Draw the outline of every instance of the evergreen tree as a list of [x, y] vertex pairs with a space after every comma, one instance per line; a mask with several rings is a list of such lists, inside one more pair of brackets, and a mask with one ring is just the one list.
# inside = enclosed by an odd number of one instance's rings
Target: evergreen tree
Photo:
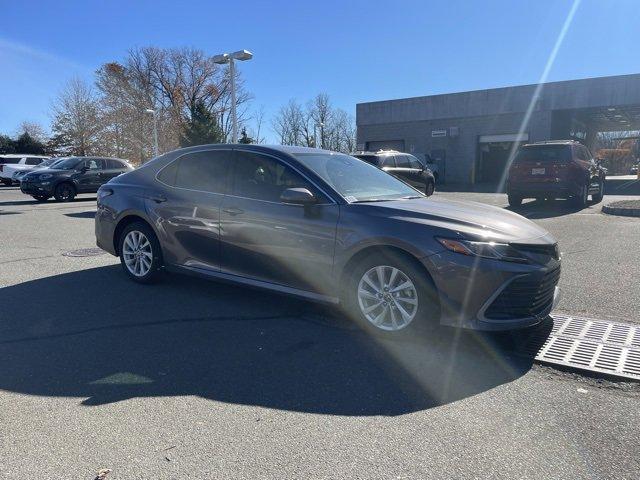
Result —
[[45, 154], [45, 145], [41, 142], [35, 139], [28, 133], [24, 131], [15, 141], [15, 150], [17, 153], [40, 154]]
[[196, 103], [195, 107], [192, 111], [191, 118], [184, 128], [180, 138], [180, 143], [182, 147], [223, 142], [224, 138], [222, 130], [218, 124], [215, 116], [209, 111], [204, 103], [200, 101]]
[[237, 141], [241, 144], [250, 144], [254, 143], [254, 139], [253, 138], [248, 136], [246, 129], [244, 126], [241, 132], [241, 136], [239, 140]]

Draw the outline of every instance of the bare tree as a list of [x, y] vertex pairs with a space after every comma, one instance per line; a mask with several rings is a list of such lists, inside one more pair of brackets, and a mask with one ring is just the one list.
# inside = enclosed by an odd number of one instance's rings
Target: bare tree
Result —
[[100, 154], [99, 140], [102, 128], [99, 104], [94, 91], [87, 83], [77, 77], [68, 82], [57, 98], [53, 106], [53, 117], [52, 130], [55, 136], [64, 140], [61, 145], [68, 153], [76, 155]]
[[343, 110], [332, 108], [328, 94], [320, 94], [307, 103], [304, 109], [294, 100], [290, 100], [288, 104], [281, 108], [278, 113], [272, 120], [272, 126], [282, 144], [318, 147], [347, 153], [355, 150], [355, 122], [352, 116]]
[[26, 133], [33, 139], [44, 144], [47, 140], [47, 135], [43, 126], [36, 122], [27, 121], [23, 121], [20, 125], [17, 132], [16, 137]]

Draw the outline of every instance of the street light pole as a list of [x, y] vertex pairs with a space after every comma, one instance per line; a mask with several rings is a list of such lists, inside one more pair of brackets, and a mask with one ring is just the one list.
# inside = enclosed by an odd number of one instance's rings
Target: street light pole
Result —
[[145, 112], [153, 115], [153, 124], [154, 146], [154, 158], [158, 156], [159, 156], [158, 134], [157, 129], [157, 120], [156, 111], [153, 109], [146, 109]]
[[253, 57], [252, 53], [246, 50], [242, 50], [229, 54], [225, 53], [213, 56], [213, 62], [217, 64], [229, 64], [230, 83], [231, 93], [231, 108], [232, 134], [231, 143], [237, 143], [238, 139], [238, 127], [236, 105], [237, 101], [236, 98], [235, 65], [235, 60], [245, 61], [249, 60]]
[[233, 144], [237, 143], [238, 139], [238, 133], [236, 103], [236, 93], [235, 70], [235, 65], [234, 58], [230, 56], [229, 63], [229, 70], [231, 78], [231, 106], [232, 128], [232, 142]]

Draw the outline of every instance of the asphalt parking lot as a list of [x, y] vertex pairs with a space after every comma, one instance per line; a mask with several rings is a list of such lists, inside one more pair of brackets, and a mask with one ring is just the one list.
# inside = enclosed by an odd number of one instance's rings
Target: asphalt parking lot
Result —
[[[136, 285], [126, 279], [114, 256], [68, 257], [62, 253], [94, 246], [93, 223], [95, 196], [85, 195], [70, 204], [37, 203], [14, 188], [0, 187], [0, 410], [0, 478], [93, 478], [100, 467], [113, 469], [108, 479], [168, 478], [637, 478], [640, 462], [637, 440], [640, 435], [640, 385], [590, 378], [533, 364], [532, 359], [513, 354], [504, 338], [445, 330], [425, 343], [375, 341], [315, 305], [267, 293], [173, 275], [154, 287]], [[640, 288], [635, 280], [640, 264], [635, 243], [640, 236], [640, 219], [606, 216], [596, 204], [578, 212], [563, 202], [533, 203], [518, 210], [556, 235], [563, 255], [562, 299], [557, 312], [640, 323]], [[505, 195], [449, 192], [440, 195], [506, 206]], [[605, 203], [624, 198], [609, 195]]]

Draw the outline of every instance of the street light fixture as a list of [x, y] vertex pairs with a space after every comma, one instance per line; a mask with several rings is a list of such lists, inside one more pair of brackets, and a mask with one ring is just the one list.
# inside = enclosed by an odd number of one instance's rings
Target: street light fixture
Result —
[[159, 155], [158, 137], [157, 126], [157, 122], [156, 111], [153, 109], [146, 109], [145, 112], [153, 115], [153, 123], [154, 145], [154, 157], [160, 156]]
[[213, 62], [217, 64], [229, 64], [229, 72], [231, 79], [231, 105], [232, 127], [232, 143], [237, 143], [238, 139], [238, 127], [237, 123], [236, 100], [235, 71], [235, 60], [244, 61], [252, 59], [253, 55], [252, 53], [246, 50], [240, 50], [230, 54], [226, 53], [216, 55], [212, 57]]

